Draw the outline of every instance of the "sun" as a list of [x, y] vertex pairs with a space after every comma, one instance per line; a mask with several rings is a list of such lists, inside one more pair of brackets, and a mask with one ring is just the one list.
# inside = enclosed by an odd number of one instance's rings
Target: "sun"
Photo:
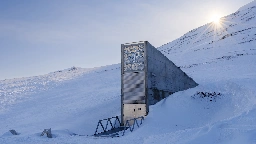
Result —
[[220, 22], [220, 16], [216, 14], [211, 17], [211, 21], [215, 23], [215, 24], [219, 24]]
[[211, 23], [217, 26], [221, 25], [223, 22], [224, 18], [222, 18], [223, 14], [221, 10], [216, 10], [212, 11], [211, 13], [209, 13], [208, 17], [210, 22], [213, 22]]

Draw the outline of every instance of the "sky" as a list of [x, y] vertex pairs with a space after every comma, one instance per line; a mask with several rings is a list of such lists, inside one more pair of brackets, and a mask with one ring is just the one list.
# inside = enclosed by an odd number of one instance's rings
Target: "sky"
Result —
[[59, 70], [69, 68], [73, 66], [85, 68], [89, 68], [120, 63], [121, 59], [121, 44], [140, 41], [149, 41], [153, 46], [158, 47], [174, 40], [180, 37], [189, 31], [210, 22], [215, 15], [221, 16], [225, 16], [235, 12], [241, 7], [253, 0], [157, 0], [60, 0], [0, 0], [0, 80], [40, 75]]

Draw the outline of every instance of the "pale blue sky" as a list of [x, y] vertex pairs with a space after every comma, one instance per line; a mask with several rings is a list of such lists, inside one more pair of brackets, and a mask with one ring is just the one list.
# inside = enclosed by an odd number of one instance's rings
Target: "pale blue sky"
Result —
[[38, 75], [44, 74], [58, 70], [65, 69], [74, 66], [88, 68], [120, 63], [120, 46], [122, 43], [146, 40], [156, 47], [160, 46], [178, 38], [187, 32], [209, 22], [213, 13], [219, 13], [219, 15], [224, 16], [232, 13], [242, 6], [253, 0], [153, 0], [56, 0], [0, 0], [0, 80], [5, 79]]

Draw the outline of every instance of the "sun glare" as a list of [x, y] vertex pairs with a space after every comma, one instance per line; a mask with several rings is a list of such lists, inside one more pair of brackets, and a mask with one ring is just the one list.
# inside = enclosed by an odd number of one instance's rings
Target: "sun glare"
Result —
[[215, 23], [215, 24], [219, 24], [220, 22], [220, 16], [218, 15], [214, 15], [213, 17], [212, 15], [211, 21]]

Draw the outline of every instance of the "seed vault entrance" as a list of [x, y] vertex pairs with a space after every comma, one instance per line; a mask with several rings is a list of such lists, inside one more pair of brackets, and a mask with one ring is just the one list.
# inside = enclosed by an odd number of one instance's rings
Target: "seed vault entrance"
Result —
[[193, 79], [189, 77], [179, 68], [159, 51], [155, 48], [147, 41], [139, 41], [141, 42], [121, 44], [121, 49], [121, 121], [122, 125], [128, 120], [134, 118], [147, 115], [149, 111], [149, 105], [154, 104], [173, 93], [179, 91], [194, 87], [198, 85]]

